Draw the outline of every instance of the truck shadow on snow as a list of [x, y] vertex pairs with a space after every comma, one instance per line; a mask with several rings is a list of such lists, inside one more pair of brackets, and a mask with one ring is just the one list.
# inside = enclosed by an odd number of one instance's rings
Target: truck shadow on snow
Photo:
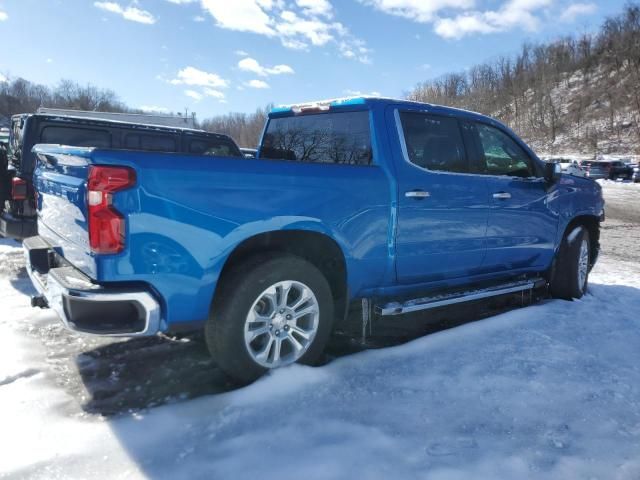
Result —
[[[94, 346], [77, 355], [75, 361], [82, 384], [75, 393], [81, 397], [81, 406], [85, 412], [107, 416], [116, 416], [202, 396], [227, 392], [242, 387], [226, 377], [211, 359], [201, 334], [192, 334], [179, 338], [155, 337], [121, 340]], [[352, 308], [347, 322], [335, 333], [326, 351], [324, 363], [367, 349], [384, 347], [401, 344], [421, 336], [479, 320], [518, 307], [535, 299], [524, 300], [519, 294], [490, 300], [406, 315], [400, 322], [396, 316], [389, 319], [374, 317], [364, 342], [362, 338], [361, 311], [357, 308]]]

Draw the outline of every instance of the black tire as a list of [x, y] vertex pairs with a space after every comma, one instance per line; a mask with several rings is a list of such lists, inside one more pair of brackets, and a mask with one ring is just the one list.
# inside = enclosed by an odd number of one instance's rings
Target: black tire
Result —
[[304, 353], [296, 362], [313, 365], [321, 358], [331, 333], [334, 316], [334, 307], [331, 289], [324, 275], [312, 264], [295, 255], [277, 254], [255, 256], [236, 267], [223, 278], [218, 288], [205, 329], [205, 338], [209, 351], [220, 368], [228, 375], [238, 382], [249, 383], [257, 379], [269, 370], [254, 360], [245, 344], [244, 329], [247, 316], [253, 304], [267, 288], [279, 282], [291, 280], [303, 283], [312, 291], [318, 301], [319, 319], [315, 336]]
[[579, 272], [581, 249], [583, 242], [586, 242], [586, 247], [589, 254], [589, 260], [591, 251], [590, 238], [587, 230], [580, 225], [569, 230], [564, 237], [556, 258], [550, 285], [550, 291], [553, 297], [568, 300], [581, 298], [585, 293], [588, 287], [588, 277], [590, 268], [590, 264], [586, 270], [584, 280], [581, 285]]

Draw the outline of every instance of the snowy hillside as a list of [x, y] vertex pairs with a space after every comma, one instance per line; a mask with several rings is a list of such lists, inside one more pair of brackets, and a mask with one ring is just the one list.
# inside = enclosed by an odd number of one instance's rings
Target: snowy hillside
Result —
[[[27, 304], [30, 288], [21, 268], [21, 252], [16, 243], [2, 240], [0, 249], [0, 477], [45, 479], [70, 478], [179, 478], [288, 479], [417, 478], [439, 480], [466, 479], [640, 479], [640, 264], [606, 252], [592, 274], [590, 293], [579, 302], [547, 301], [421, 338], [404, 345], [346, 356], [320, 368], [296, 366], [277, 371], [250, 386], [230, 392], [187, 400], [175, 399], [167, 404], [106, 418], [86, 411], [86, 393], [73, 393], [64, 382], [79, 373], [61, 371], [61, 359], [77, 349], [90, 349], [87, 339], [62, 331], [52, 312], [32, 310]], [[605, 185], [605, 195], [623, 202], [636, 200], [638, 186]], [[168, 359], [158, 355], [152, 360], [156, 369], [166, 368]], [[55, 338], [56, 352], [51, 355], [42, 339]], [[118, 386], [119, 374], [114, 372], [106, 381]], [[149, 378], [140, 377], [140, 389], [147, 388]], [[124, 362], [121, 372], [138, 367]], [[638, 228], [627, 233], [627, 239], [638, 235]]]

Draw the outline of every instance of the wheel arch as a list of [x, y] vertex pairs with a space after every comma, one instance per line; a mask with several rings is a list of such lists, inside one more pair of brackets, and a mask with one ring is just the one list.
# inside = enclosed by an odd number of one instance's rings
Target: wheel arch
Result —
[[333, 238], [326, 234], [314, 230], [296, 229], [286, 229], [259, 233], [245, 239], [236, 246], [227, 257], [222, 267], [214, 292], [214, 299], [216, 298], [219, 287], [225, 280], [225, 276], [237, 266], [257, 255], [268, 253], [292, 254], [308, 261], [316, 267], [326, 278], [330, 286], [334, 302], [336, 319], [341, 320], [346, 314], [349, 301], [347, 262], [343, 249]]
[[592, 214], [581, 214], [583, 215], [578, 215], [570, 219], [562, 231], [562, 235], [560, 236], [557, 249], [559, 249], [562, 242], [566, 235], [578, 226], [583, 226], [588, 231], [591, 246], [590, 259], [590, 266], [594, 265], [598, 255], [600, 247], [600, 221], [599, 217]]

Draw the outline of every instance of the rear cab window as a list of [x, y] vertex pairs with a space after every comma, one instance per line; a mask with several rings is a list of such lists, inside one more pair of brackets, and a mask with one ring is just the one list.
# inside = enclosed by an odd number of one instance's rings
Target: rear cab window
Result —
[[124, 148], [134, 150], [162, 152], [177, 152], [177, 142], [175, 136], [170, 135], [135, 133], [129, 133], [125, 135]]
[[70, 127], [62, 126], [46, 126], [42, 131], [40, 137], [40, 143], [57, 144], [80, 147], [86, 147], [109, 148], [112, 146], [111, 133], [106, 130], [102, 130], [86, 128], [82, 128], [77, 126]]
[[370, 165], [372, 161], [372, 152], [369, 114], [368, 110], [356, 111], [317, 113], [292, 116], [271, 118], [265, 132], [260, 152], [260, 158], [288, 160], [313, 163], [328, 163], [352, 165]]

